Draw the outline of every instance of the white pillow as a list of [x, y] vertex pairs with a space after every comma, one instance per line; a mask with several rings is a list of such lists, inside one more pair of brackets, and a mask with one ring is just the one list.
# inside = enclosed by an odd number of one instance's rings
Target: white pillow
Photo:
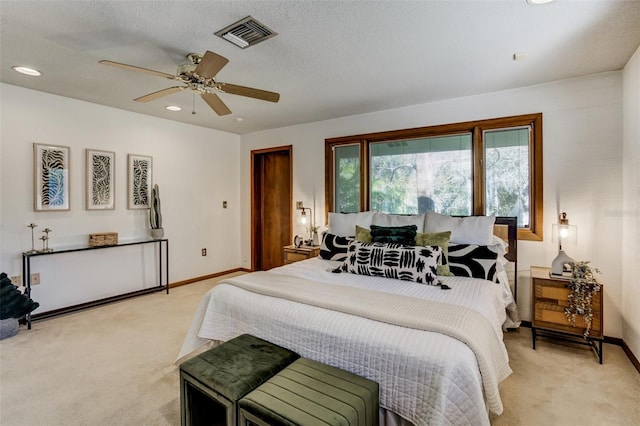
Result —
[[427, 212], [426, 216], [424, 232], [429, 233], [451, 231], [451, 235], [450, 242], [460, 244], [491, 245], [493, 240], [493, 228], [495, 221], [495, 216], [473, 216], [457, 218], [432, 212]]
[[369, 229], [372, 223], [374, 212], [368, 211], [367, 212], [351, 213], [337, 213], [329, 212], [329, 216], [328, 233], [329, 233], [344, 237], [351, 236], [355, 236], [355, 229], [356, 225]]
[[373, 217], [372, 225], [391, 227], [411, 225], [417, 225], [417, 233], [423, 233], [424, 231], [425, 214], [411, 215], [388, 214], [384, 213], [376, 212]]

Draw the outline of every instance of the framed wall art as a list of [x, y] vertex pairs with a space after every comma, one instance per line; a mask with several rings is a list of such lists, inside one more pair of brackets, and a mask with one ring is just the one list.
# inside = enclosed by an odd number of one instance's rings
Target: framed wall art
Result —
[[61, 211], [70, 209], [69, 199], [70, 191], [69, 181], [70, 171], [70, 148], [66, 146], [60, 146], [34, 143], [34, 211]]
[[87, 149], [86, 150], [86, 210], [108, 210], [115, 209], [115, 152]]
[[145, 209], [149, 208], [150, 191], [152, 184], [152, 157], [148, 156], [129, 154], [128, 157], [128, 209]]

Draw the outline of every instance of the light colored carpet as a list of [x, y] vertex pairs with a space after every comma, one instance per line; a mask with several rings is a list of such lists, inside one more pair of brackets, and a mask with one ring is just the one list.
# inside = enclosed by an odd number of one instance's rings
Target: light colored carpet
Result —
[[[30, 332], [23, 325], [18, 335], [0, 342], [0, 425], [5, 426], [73, 425], [180, 425], [178, 370], [174, 362], [199, 301], [203, 294], [216, 284], [216, 279], [171, 289], [171, 294], [157, 293], [47, 320], [35, 321]], [[640, 425], [640, 377], [620, 348], [612, 345], [604, 345], [604, 365], [600, 365], [588, 348], [569, 346], [540, 338], [536, 352], [531, 349], [529, 329], [523, 329], [505, 335], [514, 374], [501, 384], [501, 393], [505, 409], [503, 416], [492, 418], [492, 425]]]

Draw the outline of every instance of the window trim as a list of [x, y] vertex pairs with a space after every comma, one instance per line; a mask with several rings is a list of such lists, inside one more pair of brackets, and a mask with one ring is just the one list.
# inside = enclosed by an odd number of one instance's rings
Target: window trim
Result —
[[518, 228], [518, 240], [543, 241], [543, 198], [542, 113], [522, 115], [414, 128], [331, 138], [325, 139], [325, 220], [333, 209], [334, 203], [333, 148], [342, 145], [360, 145], [360, 210], [367, 208], [370, 202], [369, 191], [369, 144], [404, 139], [411, 139], [467, 133], [472, 133], [473, 195], [473, 215], [483, 215], [485, 208], [485, 180], [483, 162], [484, 149], [483, 136], [485, 131], [514, 127], [531, 126], [531, 132], [529, 152], [531, 209], [530, 216], [530, 228]]

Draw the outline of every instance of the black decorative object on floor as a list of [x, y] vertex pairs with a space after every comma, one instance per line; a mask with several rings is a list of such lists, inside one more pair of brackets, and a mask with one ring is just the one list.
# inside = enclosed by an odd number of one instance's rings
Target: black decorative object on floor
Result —
[[12, 284], [6, 273], [0, 273], [0, 320], [12, 318], [19, 319], [30, 313], [39, 307], [39, 303], [35, 302], [30, 298], [19, 291], [16, 286]]

